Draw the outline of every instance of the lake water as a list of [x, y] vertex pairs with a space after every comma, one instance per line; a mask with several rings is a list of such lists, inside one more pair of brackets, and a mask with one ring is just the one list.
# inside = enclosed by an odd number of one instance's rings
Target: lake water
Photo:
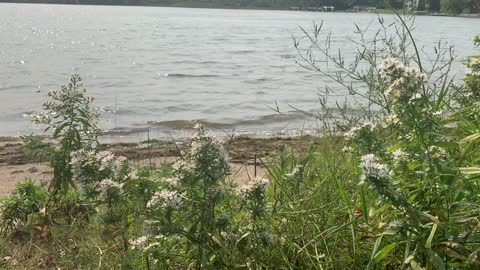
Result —
[[[191, 120], [204, 120], [214, 128], [259, 133], [291, 131], [313, 123], [300, 115], [284, 116], [276, 114], [271, 108], [277, 101], [282, 111], [289, 111], [289, 104], [307, 110], [318, 108], [317, 91], [330, 81], [318, 74], [304, 70], [296, 64], [297, 54], [293, 46], [292, 36], [301, 36], [300, 26], [311, 29], [312, 22], [324, 21], [325, 28], [333, 32], [332, 46], [341, 46], [347, 56], [352, 55], [354, 47], [345, 40], [354, 36], [354, 23], [364, 27], [377, 21], [375, 14], [321, 13], [282, 11], [193, 9], [173, 8], [4, 4], [0, 4], [0, 135], [18, 135], [38, 131], [25, 115], [41, 109], [41, 103], [46, 100], [48, 91], [66, 83], [72, 73], [80, 74], [90, 95], [96, 97], [95, 105], [102, 113], [102, 128], [145, 136], [145, 130], [150, 128], [151, 136], [181, 135], [183, 129], [191, 126]], [[454, 44], [460, 60], [454, 68], [463, 74], [461, 59], [474, 52], [472, 38], [480, 28], [480, 19], [440, 17], [418, 17], [414, 34], [421, 47], [431, 51], [438, 39]]]

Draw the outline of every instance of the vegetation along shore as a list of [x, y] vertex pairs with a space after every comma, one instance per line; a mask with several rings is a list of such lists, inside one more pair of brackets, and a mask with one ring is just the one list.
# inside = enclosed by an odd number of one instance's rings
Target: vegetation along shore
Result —
[[[451, 67], [455, 60], [452, 47], [440, 41], [434, 49], [417, 47], [414, 32], [414, 17], [397, 15], [394, 24], [380, 18], [366, 29], [357, 26], [350, 40], [356, 44], [357, 54], [346, 60], [340, 48], [331, 48], [331, 37], [320, 23], [303, 31], [304, 36], [295, 39], [299, 65], [313, 73], [319, 73], [343, 88], [336, 92], [327, 87], [319, 93], [320, 113], [307, 115], [318, 119], [320, 137], [250, 139], [243, 137], [219, 140], [200, 124], [195, 126], [195, 134], [187, 141], [147, 141], [137, 145], [122, 144], [106, 145], [99, 143], [99, 116], [79, 75], [73, 75], [67, 84], [49, 93], [41, 111], [33, 115], [33, 121], [45, 129], [45, 139], [26, 135], [21, 141], [3, 140], [1, 144], [0, 181], [16, 183], [16, 188], [3, 193], [0, 210], [0, 268], [9, 269], [480, 269], [480, 55], [464, 59], [466, 74], [452, 74]], [[332, 108], [327, 100], [341, 96], [345, 101]], [[480, 36], [472, 41], [480, 47]]]

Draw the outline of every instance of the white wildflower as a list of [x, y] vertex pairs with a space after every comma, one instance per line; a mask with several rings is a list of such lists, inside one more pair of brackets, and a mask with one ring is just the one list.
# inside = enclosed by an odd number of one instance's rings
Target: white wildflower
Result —
[[178, 209], [181, 205], [183, 199], [177, 191], [162, 190], [155, 193], [147, 204], [147, 207], [153, 207], [160, 203], [161, 202], [163, 207], [168, 208], [174, 209]]
[[391, 96], [397, 98], [399, 98], [401, 94], [401, 89], [403, 86], [405, 82], [405, 79], [402, 77], [403, 78], [395, 79], [392, 83], [387, 89], [384, 94], [387, 96]]
[[96, 154], [96, 158], [100, 164], [100, 166], [99, 170], [101, 170], [101, 171], [109, 167], [111, 167], [110, 166], [114, 160], [115, 156], [112, 152], [108, 151], [101, 151]]
[[198, 140], [191, 142], [191, 154], [194, 155], [198, 153], [202, 148], [203, 147], [203, 143], [199, 140]]
[[127, 158], [122, 156], [119, 156], [114, 159], [114, 166], [116, 171], [121, 169], [127, 160]]
[[385, 126], [395, 125], [399, 123], [400, 120], [399, 120], [397, 115], [395, 114], [389, 114], [391, 115], [387, 115], [384, 120], [385, 124]]
[[405, 160], [408, 156], [408, 154], [400, 149], [398, 149], [393, 152], [392, 153], [394, 161], [397, 162]]
[[144, 247], [147, 241], [148, 240], [146, 236], [141, 236], [141, 237], [134, 239], [129, 240], [129, 244], [132, 245], [131, 249], [139, 249]]
[[480, 66], [480, 58], [470, 58], [469, 66], [478, 66], [476, 65]]
[[169, 177], [171, 178], [166, 178], [162, 179], [163, 182], [173, 187], [174, 187], [178, 186], [179, 179], [176, 177]]
[[123, 187], [123, 184], [121, 183], [116, 182], [110, 179], [105, 179], [101, 181], [100, 182], [95, 190], [98, 192], [103, 193], [107, 191], [108, 189], [113, 188], [117, 189], [121, 191]]
[[423, 73], [419, 73], [418, 75], [417, 73], [417, 80], [420, 82], [426, 82], [428, 81], [428, 77], [427, 74]]
[[257, 189], [265, 189], [267, 188], [269, 184], [269, 180], [265, 178], [261, 178], [257, 177], [250, 181], [245, 185], [244, 185], [240, 188], [240, 192], [246, 194], [251, 192]]
[[444, 148], [436, 146], [430, 146], [428, 149], [428, 151], [425, 151], [427, 155], [429, 153], [432, 157], [441, 158], [446, 157], [447, 155], [447, 153]]
[[405, 75], [408, 76], [414, 77], [418, 75], [417, 74], [421, 73], [420, 72], [418, 68], [412, 67], [406, 67], [405, 70]]
[[379, 68], [381, 69], [382, 73], [383, 73], [390, 76], [391, 75], [396, 72], [403, 72], [405, 69], [405, 67], [401, 61], [397, 59], [393, 58], [387, 58], [389, 59], [384, 59], [382, 63]]
[[345, 140], [352, 140], [355, 136], [356, 132], [362, 128], [359, 127], [354, 127], [352, 128], [348, 131], [344, 133], [344, 136]]
[[361, 180], [362, 182], [369, 178], [370, 177], [379, 178], [383, 178], [391, 176], [392, 174], [387, 165], [379, 163], [379, 161], [377, 157], [373, 154], [368, 154], [361, 157], [360, 167], [362, 171]]
[[190, 159], [186, 158], [188, 159], [182, 159], [175, 162], [172, 166], [173, 170], [176, 172], [182, 172], [183, 170], [187, 171], [191, 171], [195, 170], [196, 167], [194, 161]]
[[303, 165], [296, 165], [291, 172], [285, 175], [291, 177], [296, 175], [303, 167]]
[[418, 100], [422, 98], [422, 94], [420, 93], [416, 93], [416, 94], [412, 96], [409, 100], [409, 102], [414, 102], [412, 101]]
[[432, 114], [435, 116], [442, 116], [443, 112], [444, 111], [440, 110], [435, 112]]
[[86, 173], [87, 171], [85, 170], [87, 167], [95, 164], [95, 154], [92, 150], [88, 151], [86, 151], [82, 149], [71, 153], [70, 158], [70, 163], [73, 175], [72, 176], [73, 181], [77, 182], [81, 185], [87, 176]]
[[354, 139], [357, 135], [358, 132], [364, 129], [367, 129], [368, 131], [372, 131], [375, 129], [375, 125], [374, 125], [371, 123], [364, 123], [362, 126], [356, 127], [351, 128], [350, 130], [344, 133], [344, 136], [345, 140], [350, 140]]
[[31, 114], [30, 113], [30, 118], [31, 116], [33, 122], [37, 124], [49, 124], [51, 120], [50, 116], [48, 113], [44, 112], [35, 112]]

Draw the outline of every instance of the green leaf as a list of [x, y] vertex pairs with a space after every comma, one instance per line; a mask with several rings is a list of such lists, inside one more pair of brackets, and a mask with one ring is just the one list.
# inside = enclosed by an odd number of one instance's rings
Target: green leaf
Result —
[[365, 189], [362, 185], [360, 192], [361, 197], [362, 213], [365, 220], [365, 222], [369, 223], [368, 222], [368, 215], [367, 200], [365, 194]]
[[480, 167], [462, 167], [460, 168], [459, 168], [461, 172], [465, 174], [470, 175], [480, 174]]
[[368, 268], [376, 264], [382, 260], [393, 250], [397, 247], [398, 243], [399, 242], [394, 242], [384, 247], [384, 248], [374, 255], [374, 256], [367, 267]]
[[474, 133], [476, 134], [472, 134], [466, 137], [459, 141], [460, 144], [462, 144], [476, 140], [480, 138], [480, 133]]
[[437, 226], [437, 224], [433, 224], [430, 234], [426, 242], [425, 247], [425, 248], [430, 249], [431, 249], [432, 243], [433, 238], [436, 232], [438, 224]]
[[443, 261], [439, 255], [432, 250], [428, 248], [427, 252], [429, 256], [429, 259], [433, 266], [433, 269], [440, 270], [446, 270], [445, 265]]

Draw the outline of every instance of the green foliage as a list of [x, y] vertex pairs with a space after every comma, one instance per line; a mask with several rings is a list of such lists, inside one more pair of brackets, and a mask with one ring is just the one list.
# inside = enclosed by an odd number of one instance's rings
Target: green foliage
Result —
[[32, 135], [22, 137], [23, 143], [22, 148], [22, 152], [29, 158], [38, 162], [42, 162], [49, 159], [53, 156], [55, 152], [55, 148], [51, 144], [44, 142], [39, 138]]
[[0, 234], [6, 234], [13, 231], [18, 228], [24, 226], [31, 219], [33, 214], [37, 214], [44, 208], [48, 198], [48, 194], [43, 185], [39, 186], [31, 179], [26, 179], [18, 183], [16, 188], [12, 195], [2, 201], [0, 209], [1, 216], [0, 219]]
[[52, 139], [58, 142], [57, 150], [51, 160], [51, 165], [53, 169], [53, 178], [50, 185], [53, 194], [60, 192], [67, 192], [69, 187], [73, 185], [72, 178], [72, 173], [70, 161], [70, 156], [74, 151], [91, 149], [97, 142], [98, 130], [97, 126], [98, 116], [91, 106], [93, 99], [85, 95], [86, 90], [82, 88], [81, 79], [78, 75], [73, 75], [70, 80], [69, 84], [61, 87], [60, 91], [52, 91], [48, 93], [52, 100], [44, 103], [43, 106], [48, 116], [44, 124], [48, 124], [46, 130], [52, 130]]
[[[208, 133], [203, 127], [198, 127], [199, 130], [191, 145], [191, 151], [182, 154], [182, 159], [174, 165], [174, 177], [161, 180], [161, 188], [154, 193], [147, 205], [151, 213], [149, 217], [153, 227], [157, 228], [162, 237], [167, 241], [172, 237], [183, 240], [187, 246], [187, 251], [197, 268], [204, 268], [211, 264], [213, 247], [211, 245], [214, 237], [218, 237], [218, 229], [227, 226], [229, 222], [229, 213], [222, 212], [221, 208], [228, 198], [228, 188], [225, 184], [225, 179], [230, 170], [222, 147]], [[168, 258], [162, 257], [156, 259], [163, 263], [167, 263]]]

